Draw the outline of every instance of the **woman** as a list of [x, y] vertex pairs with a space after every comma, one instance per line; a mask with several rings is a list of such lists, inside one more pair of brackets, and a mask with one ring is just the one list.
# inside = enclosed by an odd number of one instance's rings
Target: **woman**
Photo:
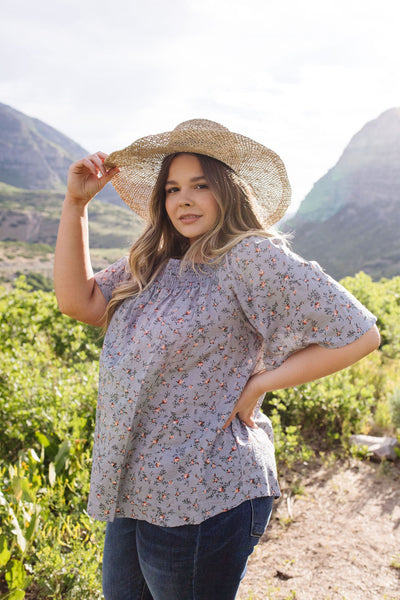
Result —
[[[108, 157], [100, 151], [71, 165], [56, 251], [55, 284], [59, 307], [69, 316], [107, 329], [100, 362], [100, 377], [89, 509], [91, 516], [107, 522], [103, 566], [103, 587], [106, 600], [233, 600], [245, 571], [247, 559], [268, 524], [274, 498], [279, 497], [270, 420], [258, 410], [266, 392], [298, 385], [345, 368], [375, 349], [380, 341], [373, 316], [314, 263], [309, 263], [291, 253], [271, 229], [289, 206], [290, 188], [282, 161], [274, 152], [207, 119], [184, 122], [170, 133], [149, 136]], [[125, 202], [147, 221], [147, 228], [126, 257], [94, 276], [89, 259], [86, 206], [91, 199], [110, 179]]]

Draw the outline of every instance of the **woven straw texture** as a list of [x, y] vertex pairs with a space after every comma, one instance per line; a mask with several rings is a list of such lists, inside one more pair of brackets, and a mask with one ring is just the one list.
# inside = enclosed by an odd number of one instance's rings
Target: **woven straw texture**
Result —
[[290, 203], [291, 190], [284, 164], [276, 153], [262, 145], [242, 135], [234, 133], [218, 123], [204, 119], [196, 119], [181, 123], [173, 131], [149, 136], [139, 139], [125, 149], [114, 152], [107, 157], [105, 164], [107, 168], [118, 166], [121, 170], [112, 180], [115, 189], [126, 204], [145, 220], [149, 220], [148, 208], [151, 196], [163, 159], [170, 154], [178, 152], [186, 152], [202, 154], [215, 158], [229, 166], [252, 187], [257, 201], [253, 206], [254, 212], [265, 227], [271, 226], [282, 218]]

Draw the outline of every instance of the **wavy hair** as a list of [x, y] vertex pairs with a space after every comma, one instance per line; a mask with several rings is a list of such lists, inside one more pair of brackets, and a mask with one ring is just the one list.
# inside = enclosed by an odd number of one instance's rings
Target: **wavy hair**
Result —
[[205, 155], [193, 154], [199, 160], [206, 180], [215, 198], [218, 208], [218, 217], [212, 228], [192, 244], [174, 228], [166, 212], [165, 203], [166, 196], [165, 187], [171, 163], [180, 152], [166, 157], [163, 162], [154, 188], [150, 204], [150, 222], [140, 237], [131, 247], [129, 256], [130, 278], [114, 290], [113, 296], [108, 304], [105, 315], [105, 329], [107, 328], [116, 309], [127, 298], [139, 294], [150, 285], [170, 258], [177, 258], [192, 263], [194, 269], [201, 269], [201, 263], [217, 262], [221, 260], [223, 255], [244, 238], [255, 235], [266, 237], [278, 237], [275, 231], [265, 230], [255, 214], [251, 205], [255, 197], [251, 187], [236, 174], [230, 167], [218, 160]]

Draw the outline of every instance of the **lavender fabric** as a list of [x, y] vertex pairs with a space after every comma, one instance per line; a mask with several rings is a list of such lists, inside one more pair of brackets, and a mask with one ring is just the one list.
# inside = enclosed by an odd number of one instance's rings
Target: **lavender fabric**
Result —
[[[254, 370], [277, 368], [294, 351], [315, 343], [331, 348], [343, 346], [357, 339], [373, 325], [375, 317], [341, 286], [322, 271], [318, 264], [305, 261], [287, 249], [279, 241], [252, 236], [240, 242], [216, 265], [198, 265], [197, 271], [172, 258], [155, 281], [139, 296], [126, 299], [115, 312], [105, 338], [100, 361], [100, 375], [91, 485], [88, 512], [97, 519], [111, 521], [117, 517], [131, 517], [166, 526], [195, 524], [257, 496], [279, 496], [270, 419], [258, 409], [256, 415], [257, 429], [252, 429], [236, 418], [227, 430], [221, 429]], [[127, 258], [96, 274], [96, 281], [108, 301], [116, 286], [129, 276]]]

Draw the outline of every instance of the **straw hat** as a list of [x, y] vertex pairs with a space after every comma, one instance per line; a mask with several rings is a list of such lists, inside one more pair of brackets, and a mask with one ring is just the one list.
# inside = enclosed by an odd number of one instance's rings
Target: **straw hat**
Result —
[[173, 131], [152, 135], [139, 139], [125, 149], [114, 152], [107, 157], [104, 165], [108, 168], [118, 166], [121, 170], [112, 180], [114, 187], [125, 203], [144, 219], [149, 220], [149, 202], [163, 159], [168, 155], [179, 152], [197, 153], [215, 158], [229, 166], [245, 181], [252, 187], [256, 199], [252, 204], [252, 208], [264, 226], [270, 226], [279, 221], [286, 211], [290, 203], [290, 186], [284, 165], [279, 156], [271, 150], [247, 137], [230, 131], [225, 127], [215, 122], [205, 119], [194, 119], [179, 124]]

